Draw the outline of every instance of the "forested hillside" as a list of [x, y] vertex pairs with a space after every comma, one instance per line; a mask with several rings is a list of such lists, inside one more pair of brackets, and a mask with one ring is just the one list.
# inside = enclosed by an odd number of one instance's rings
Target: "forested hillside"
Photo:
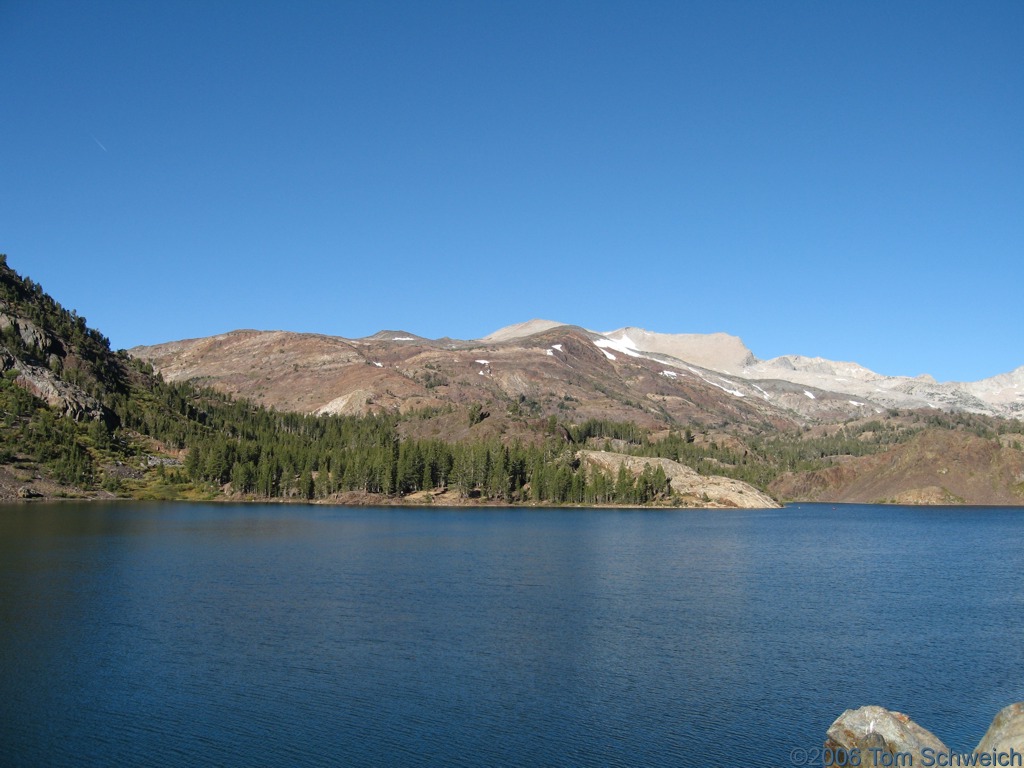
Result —
[[[556, 414], [528, 417], [512, 402], [505, 424], [515, 417], [516, 431], [494, 430], [488, 403], [453, 403], [407, 411], [381, 409], [372, 415], [314, 415], [276, 411], [187, 382], [166, 383], [148, 364], [111, 350], [108, 340], [73, 311], [65, 310], [35, 282], [17, 275], [0, 256], [0, 493], [4, 497], [104, 496], [316, 500], [371, 503], [411, 500], [420, 503], [526, 503], [723, 505], [727, 503], [699, 490], [674, 488], [661, 462], [581, 462], [581, 449], [677, 462], [706, 477], [722, 475], [783, 497], [828, 500], [831, 488], [866, 488], [863, 493], [913, 492], [918, 486], [880, 485], [868, 481], [896, 459], [866, 464], [866, 457], [895, 455], [921, 443], [922, 436], [937, 432], [951, 436], [954, 445], [988, 445], [993, 453], [985, 461], [1001, 471], [989, 477], [985, 466], [971, 467], [972, 483], [999, 485], [998, 502], [1019, 500], [1024, 477], [1021, 422], [960, 414], [891, 412], [878, 418], [814, 424], [779, 431], [762, 422], [715, 426], [676, 423], [667, 414], [659, 427], [609, 419], [564, 420]], [[925, 477], [917, 461], [912, 482], [946, 489], [935, 498], [965, 501], [973, 500]]]

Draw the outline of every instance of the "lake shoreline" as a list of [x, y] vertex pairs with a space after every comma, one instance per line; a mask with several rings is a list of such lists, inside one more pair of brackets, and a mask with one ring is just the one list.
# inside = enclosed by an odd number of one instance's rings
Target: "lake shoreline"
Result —
[[349, 492], [324, 499], [311, 499], [222, 495], [207, 497], [184, 496], [168, 497], [139, 497], [95, 494], [79, 496], [61, 495], [43, 495], [31, 498], [0, 498], [0, 505], [23, 506], [57, 503], [172, 503], [259, 506], [264, 505], [411, 509], [567, 509], [618, 509], [671, 511], [730, 510], [752, 510], [773, 511], [798, 508], [804, 506], [839, 508], [854, 508], [868, 506], [914, 509], [993, 509], [1024, 510], [1024, 505], [998, 504], [921, 504], [886, 502], [868, 504], [856, 502], [806, 501], [799, 500], [780, 502], [778, 507], [740, 507], [720, 505], [623, 504], [524, 502], [511, 502], [477, 497], [461, 498], [451, 492], [437, 494], [429, 501], [410, 498], [422, 494], [411, 494], [407, 497], [391, 497], [370, 493]]

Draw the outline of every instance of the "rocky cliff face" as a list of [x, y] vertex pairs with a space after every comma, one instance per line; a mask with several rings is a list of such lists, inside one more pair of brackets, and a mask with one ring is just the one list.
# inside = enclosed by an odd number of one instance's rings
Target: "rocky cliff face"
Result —
[[61, 377], [59, 373], [66, 370], [73, 371], [82, 364], [69, 343], [38, 326], [35, 322], [20, 315], [15, 307], [6, 301], [0, 299], [0, 372], [14, 371], [17, 375], [15, 381], [61, 414], [77, 420], [112, 420], [112, 416], [95, 397]]

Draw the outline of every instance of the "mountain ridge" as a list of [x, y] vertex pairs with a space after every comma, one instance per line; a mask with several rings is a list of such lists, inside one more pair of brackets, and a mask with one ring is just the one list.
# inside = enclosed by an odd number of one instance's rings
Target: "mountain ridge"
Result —
[[[539, 344], [550, 334], [579, 333], [587, 337], [606, 359], [614, 361], [620, 356], [642, 359], [667, 366], [663, 374], [669, 378], [693, 375], [735, 397], [783, 397], [793, 386], [805, 387], [803, 394], [813, 402], [823, 393], [831, 393], [833, 402], [844, 395], [854, 417], [860, 408], [925, 408], [1019, 419], [1024, 417], [1024, 367], [974, 382], [939, 382], [927, 374], [911, 377], [883, 375], [854, 362], [843, 362], [801, 355], [784, 355], [760, 361], [739, 337], [723, 333], [699, 334], [667, 334], [630, 326], [603, 333], [556, 321], [535, 319], [502, 327], [478, 340], [428, 339], [409, 332], [385, 330], [359, 338], [275, 331], [233, 331], [206, 339], [236, 338], [240, 334], [278, 334], [292, 340], [318, 338], [329, 344], [346, 344], [357, 357], [375, 349], [380, 357], [390, 344], [414, 345], [453, 350], [515, 345], [525, 349]], [[190, 377], [178, 363], [169, 363], [171, 350], [186, 351], [206, 343], [202, 338], [133, 348], [129, 352], [153, 362], [162, 361], [168, 375], [176, 379]], [[787, 407], [809, 417], [821, 409], [789, 398]], [[386, 367], [382, 361], [368, 361], [378, 367]], [[340, 392], [332, 400], [348, 393]]]
[[752, 382], [696, 366], [657, 352], [638, 351], [631, 345], [576, 326], [559, 325], [528, 335], [518, 335], [505, 341], [381, 341], [374, 336], [356, 339], [274, 331], [261, 336], [234, 332], [198, 340], [175, 342], [128, 351], [154, 365], [169, 381], [194, 380], [275, 408], [315, 413], [332, 403], [357, 403], [355, 412], [367, 413], [391, 409], [407, 410], [478, 401], [533, 403], [538, 415], [556, 411], [572, 418], [615, 418], [653, 425], [661, 423], [723, 423], [727, 421], [797, 425], [794, 417], [848, 418], [880, 412], [881, 406], [782, 381]]

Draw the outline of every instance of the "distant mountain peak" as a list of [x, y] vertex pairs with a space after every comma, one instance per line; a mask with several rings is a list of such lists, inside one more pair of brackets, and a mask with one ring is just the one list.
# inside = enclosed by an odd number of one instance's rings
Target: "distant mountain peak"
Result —
[[364, 337], [359, 340], [364, 341], [420, 341], [427, 340], [423, 337], [406, 331], [398, 330], [382, 330], [372, 335]]
[[739, 375], [746, 367], [758, 362], [753, 354], [738, 337], [726, 333], [694, 334], [670, 334], [648, 331], [643, 328], [629, 326], [603, 333], [606, 338], [626, 344], [638, 351], [666, 355], [712, 370]]

